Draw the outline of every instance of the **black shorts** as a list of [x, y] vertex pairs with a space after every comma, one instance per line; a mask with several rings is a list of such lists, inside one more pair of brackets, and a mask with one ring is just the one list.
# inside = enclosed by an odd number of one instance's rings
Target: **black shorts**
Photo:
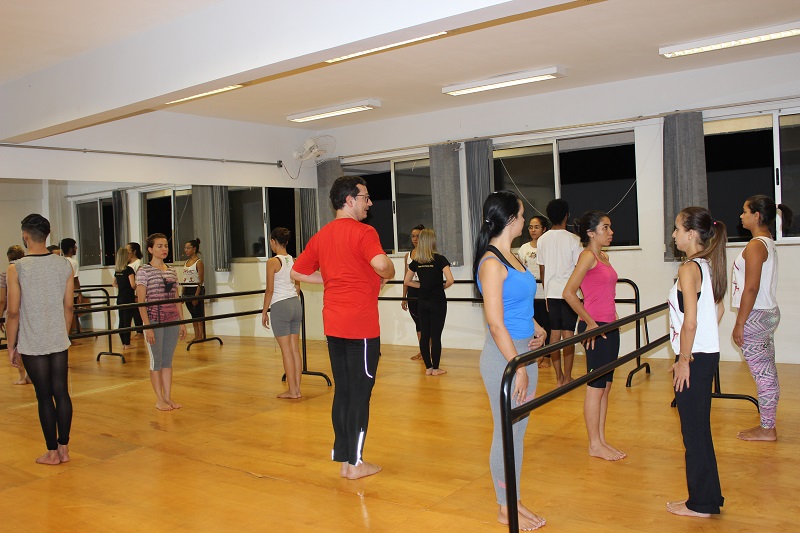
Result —
[[[606, 337], [605, 339], [601, 336], [595, 337], [594, 342], [594, 346], [592, 349], [586, 348], [587, 373], [590, 373], [599, 368], [616, 360], [618, 357], [620, 346], [620, 339], [619, 328], [605, 333]], [[588, 382], [587, 385], [594, 388], [605, 388], [606, 384], [613, 382], [613, 371], [603, 376]], [[587, 324], [581, 320], [578, 324], [578, 334], [582, 333], [586, 331]], [[598, 326], [603, 326], [609, 322], [597, 322]]]
[[574, 332], [577, 321], [577, 314], [564, 299], [547, 298], [547, 304], [551, 330], [564, 330]]
[[550, 321], [545, 299], [534, 299], [534, 320], [546, 331], [546, 343], [549, 342], [551, 327], [550, 326]]
[[[192, 301], [185, 302], [187, 308], [192, 318], [200, 318], [205, 316], [205, 310], [204, 306], [205, 300], [194, 300]], [[201, 286], [198, 294], [198, 286], [185, 286], [183, 289], [183, 296], [189, 297], [197, 295], [199, 296], [205, 294], [205, 287]]]

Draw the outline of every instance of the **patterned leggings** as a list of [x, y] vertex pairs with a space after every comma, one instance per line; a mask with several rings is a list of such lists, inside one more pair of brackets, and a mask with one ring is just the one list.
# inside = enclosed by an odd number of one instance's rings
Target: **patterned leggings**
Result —
[[779, 307], [766, 310], [752, 310], [744, 326], [742, 350], [756, 384], [757, 390], [762, 428], [771, 429], [775, 427], [776, 410], [780, 394], [780, 390], [775, 362], [774, 333], [780, 321], [780, 312]]

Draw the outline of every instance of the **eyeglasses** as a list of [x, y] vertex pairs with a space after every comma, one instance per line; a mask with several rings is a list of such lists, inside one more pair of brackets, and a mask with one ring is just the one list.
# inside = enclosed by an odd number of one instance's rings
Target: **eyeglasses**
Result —
[[370, 200], [370, 195], [366, 194], [365, 195], [359, 194], [358, 194], [354, 196], [357, 197], [364, 197], [365, 199], [365, 201], [369, 202]]

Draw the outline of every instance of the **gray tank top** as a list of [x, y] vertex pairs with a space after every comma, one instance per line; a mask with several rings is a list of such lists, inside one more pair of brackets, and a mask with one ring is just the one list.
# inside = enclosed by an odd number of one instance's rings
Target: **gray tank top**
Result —
[[73, 273], [71, 265], [64, 257], [51, 254], [26, 256], [14, 262], [20, 286], [20, 321], [17, 346], [19, 353], [29, 355], [43, 355], [65, 351], [70, 345], [66, 327], [63, 304], [67, 280]]

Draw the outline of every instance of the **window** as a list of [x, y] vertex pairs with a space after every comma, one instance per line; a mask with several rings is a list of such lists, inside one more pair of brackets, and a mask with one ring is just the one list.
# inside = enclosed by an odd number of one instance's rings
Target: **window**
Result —
[[[564, 139], [551, 143], [532, 146], [494, 150], [494, 164], [495, 190], [506, 189], [515, 192], [523, 198], [526, 221], [538, 214], [546, 215], [546, 205], [557, 196], [563, 198], [569, 203], [571, 215], [570, 223], [588, 210], [600, 210], [609, 213], [615, 233], [612, 246], [630, 246], [639, 244], [634, 132], [616, 133]], [[517, 247], [530, 240], [527, 231], [513, 241], [512, 246]]]
[[[143, 204], [145, 225], [144, 230], [146, 236], [156, 233], [165, 234], [170, 245], [170, 250], [165, 262], [172, 263], [181, 261], [183, 244], [190, 239], [195, 239], [191, 198], [191, 189], [165, 189], [167, 190], [152, 191], [143, 194], [144, 200]], [[146, 255], [146, 242], [142, 243], [143, 251]]]
[[558, 141], [558, 149], [561, 196], [569, 203], [572, 219], [577, 219], [587, 210], [599, 210], [608, 213], [612, 223], [614, 234], [612, 246], [634, 246], [639, 244], [635, 149], [633, 132], [618, 133], [562, 140]]
[[[523, 198], [524, 212], [526, 223], [535, 215], [546, 215], [546, 205], [555, 198], [555, 170], [553, 152], [553, 143], [550, 144], [518, 148], [500, 149], [493, 152], [494, 166], [495, 190], [511, 190]], [[526, 230], [523, 234], [512, 241], [512, 247], [516, 248], [529, 241], [530, 237]]]
[[[800, 202], [800, 114], [779, 116], [780, 160], [780, 172], [777, 185], [780, 193], [779, 203], [786, 204], [797, 215]], [[792, 226], [786, 230], [779, 230], [779, 236], [788, 237], [800, 237], [800, 225], [795, 221]]]
[[115, 264], [115, 252], [116, 254], [113, 209], [111, 198], [103, 198], [76, 204], [77, 233], [78, 245], [78, 258], [81, 266], [111, 266]]
[[230, 187], [228, 191], [232, 257], [240, 258], [269, 256], [269, 236], [273, 228], [286, 226], [292, 233], [293, 238], [287, 245], [287, 251], [291, 256], [296, 256], [297, 245], [296, 212], [296, 198], [297, 192], [291, 188], [244, 188]]
[[382, 247], [387, 254], [411, 250], [410, 234], [413, 227], [421, 223], [427, 228], [433, 228], [432, 198], [430, 176], [430, 162], [428, 158], [417, 158], [409, 160], [385, 161], [347, 165], [343, 166], [344, 175], [353, 176], [361, 176], [366, 182], [372, 205], [364, 222], [374, 227], [378, 233]]
[[773, 171], [774, 167], [773, 129], [772, 114], [708, 122], [704, 123], [706, 168], [709, 204], [709, 210], [727, 226], [729, 242], [747, 242], [751, 237], [750, 233], [742, 228], [739, 217], [744, 202], [748, 197], [758, 194], [765, 194], [774, 198]]

